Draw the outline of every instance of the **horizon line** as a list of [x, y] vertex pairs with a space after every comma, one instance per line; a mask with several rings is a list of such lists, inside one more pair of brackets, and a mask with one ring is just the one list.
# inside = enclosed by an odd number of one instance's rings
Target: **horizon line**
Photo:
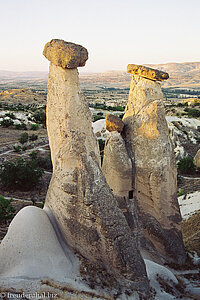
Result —
[[[122, 71], [127, 72], [123, 69], [109, 69], [102, 71], [84, 71], [81, 66], [80, 68], [79, 66], [78, 70], [81, 71], [82, 74], [94, 74], [99, 73], [112, 72]], [[157, 63], [149, 63], [139, 64], [144, 66], [147, 65], [161, 65], [178, 64], [183, 64], [196, 63], [200, 63], [200, 61], [188, 61], [184, 62], [175, 62]], [[44, 73], [44, 74], [49, 72], [48, 70], [46, 71], [42, 70], [38, 70], [18, 71], [10, 70], [0, 69], [0, 72], [4, 72], [21, 73]]]

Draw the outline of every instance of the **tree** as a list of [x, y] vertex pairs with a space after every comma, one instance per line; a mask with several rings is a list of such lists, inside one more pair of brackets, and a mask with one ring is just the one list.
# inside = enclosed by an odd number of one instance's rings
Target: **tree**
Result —
[[2, 196], [0, 196], [0, 223], [5, 223], [11, 219], [13, 218], [15, 212], [15, 208], [11, 205], [12, 199], [13, 198], [9, 199], [6, 199]]
[[195, 168], [195, 166], [192, 158], [188, 156], [186, 157], [185, 157], [179, 160], [178, 164], [177, 162], [178, 170], [181, 172], [179, 173], [186, 174], [190, 174], [194, 172]]
[[26, 133], [22, 133], [19, 139], [19, 142], [22, 144], [26, 143], [28, 140], [28, 133], [24, 132]]
[[38, 167], [38, 165], [36, 161], [32, 160], [25, 160], [21, 158], [20, 158], [15, 161], [9, 161], [3, 162], [0, 166], [0, 181], [5, 188], [12, 189], [29, 190], [37, 184], [42, 176], [44, 172], [44, 170]]

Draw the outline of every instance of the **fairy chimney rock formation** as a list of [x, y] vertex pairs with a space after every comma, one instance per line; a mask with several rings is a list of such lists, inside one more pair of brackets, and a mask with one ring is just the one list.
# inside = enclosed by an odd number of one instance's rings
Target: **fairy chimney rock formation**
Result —
[[124, 202], [124, 198], [128, 199], [129, 195], [129, 191], [132, 190], [132, 164], [131, 160], [128, 155], [126, 148], [125, 143], [120, 133], [113, 131], [107, 139], [105, 144], [103, 161], [102, 170], [106, 179], [106, 180], [116, 197], [122, 197], [122, 201]]
[[139, 220], [143, 228], [143, 239], [140, 240], [144, 247], [154, 249], [165, 261], [171, 261], [182, 264], [185, 260], [186, 256], [182, 238], [180, 223], [181, 219], [179, 207], [177, 199], [177, 172], [172, 143], [170, 139], [169, 132], [165, 116], [165, 111], [163, 101], [163, 96], [160, 83], [158, 81], [168, 78], [168, 74], [156, 70], [141, 66], [133, 65], [128, 65], [128, 72], [133, 73], [130, 89], [128, 101], [123, 119], [125, 126], [124, 132], [127, 149], [131, 159], [134, 163], [134, 194], [138, 207]]
[[200, 168], [200, 149], [199, 149], [196, 154], [194, 158], [194, 163], [197, 168]]
[[168, 79], [169, 77], [168, 73], [155, 69], [150, 68], [145, 66], [132, 64], [129, 64], [127, 67], [127, 72], [133, 74], [133, 75], [137, 75], [141, 77], [156, 81], [162, 81]]
[[124, 125], [123, 121], [118, 117], [114, 115], [108, 114], [106, 116], [106, 128], [109, 132], [116, 131], [121, 133], [123, 131]]
[[[92, 117], [87, 103], [80, 89], [80, 87], [77, 68], [68, 69], [73, 65], [66, 58], [71, 57], [71, 49], [73, 49], [73, 57], [82, 57], [82, 48], [74, 44], [69, 47], [67, 42], [55, 40], [45, 46], [45, 55], [51, 59], [48, 82], [47, 105], [47, 127], [53, 164], [53, 173], [45, 203], [45, 210], [58, 226], [67, 244], [78, 254], [84, 266], [81, 270], [86, 270], [85, 276], [93, 281], [94, 286], [98, 282], [107, 280], [105, 274], [111, 278], [113, 283], [117, 282], [116, 287], [129, 290], [141, 290], [144, 294], [148, 292], [148, 282], [144, 262], [139, 251], [137, 241], [127, 223], [125, 216], [118, 206], [117, 202], [100, 168], [100, 158], [98, 144], [92, 129]], [[85, 63], [81, 60], [72, 66], [79, 66]], [[51, 56], [46, 54], [49, 46]], [[62, 46], [60, 51], [58, 44]]]
[[64, 69], [73, 69], [79, 67], [85, 66], [85, 64], [88, 58], [88, 53], [87, 49], [80, 45], [75, 44], [70, 42], [66, 42], [63, 40], [56, 39], [52, 39], [51, 41], [46, 44], [44, 48], [43, 55], [51, 62], [55, 65], [58, 66], [62, 67]]

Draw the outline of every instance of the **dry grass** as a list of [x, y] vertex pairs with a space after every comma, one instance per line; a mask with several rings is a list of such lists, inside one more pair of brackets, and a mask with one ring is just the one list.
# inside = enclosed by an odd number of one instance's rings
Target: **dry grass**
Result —
[[187, 250], [191, 252], [196, 251], [199, 256], [200, 256], [200, 212], [197, 212], [196, 214], [191, 217], [187, 220], [182, 223], [182, 231], [184, 243]]
[[[93, 292], [85, 291], [80, 291], [75, 289], [71, 284], [67, 284], [64, 286], [62, 286], [55, 282], [48, 280], [42, 280], [41, 283], [43, 285], [47, 285], [54, 288], [54, 289], [58, 289], [59, 291], [64, 292], [70, 293], [73, 297], [73, 299], [82, 299], [84, 298], [80, 296], [85, 296], [85, 299], [96, 299], [94, 298], [100, 299], [113, 300], [113, 296], [107, 296], [103, 294], [98, 294]], [[61, 297], [62, 297], [62, 295], [58, 296]], [[67, 298], [62, 298], [65, 299]]]

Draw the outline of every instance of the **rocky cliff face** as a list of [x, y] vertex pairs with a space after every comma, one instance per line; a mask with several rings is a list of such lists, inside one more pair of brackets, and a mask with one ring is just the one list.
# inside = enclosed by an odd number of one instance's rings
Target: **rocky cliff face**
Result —
[[162, 94], [160, 85], [158, 82], [144, 78], [135, 74], [132, 78], [128, 102], [123, 120], [125, 124], [125, 139], [128, 152], [134, 164], [134, 194], [138, 207], [138, 214], [143, 230], [143, 237], [141, 240], [142, 247], [154, 250], [154, 254], [155, 252], [168, 261], [173, 261], [180, 264], [184, 263], [186, 257], [181, 234], [180, 227], [181, 218], [176, 194], [177, 192], [177, 185], [176, 181], [177, 175], [173, 147], [169, 136], [169, 132], [166, 120]]
[[[109, 186], [106, 181], [99, 165], [100, 159], [97, 142], [92, 130], [91, 116], [88, 105], [80, 91], [78, 72], [76, 68], [70, 69], [57, 66], [51, 63], [49, 73], [47, 103], [47, 126], [52, 158], [53, 164], [53, 174], [45, 202], [45, 208], [53, 222], [56, 222], [65, 240], [80, 257], [81, 260], [87, 265], [93, 265], [91, 269], [99, 271], [99, 280], [105, 271], [113, 278], [112, 281], [117, 282], [117, 287], [126, 288], [130, 290], [139, 289], [146, 293], [148, 290], [148, 285], [145, 267], [143, 260], [138, 249], [137, 241], [134, 237], [124, 215], [118, 206], [117, 202]], [[92, 277], [88, 269], [87, 274], [87, 278]]]

